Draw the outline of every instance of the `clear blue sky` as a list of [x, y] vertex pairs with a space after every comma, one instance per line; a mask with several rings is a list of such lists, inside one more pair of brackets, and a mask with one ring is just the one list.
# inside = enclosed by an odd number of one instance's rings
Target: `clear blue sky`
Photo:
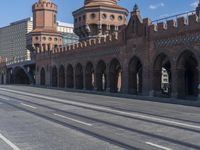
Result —
[[[136, 2], [139, 6], [143, 17], [149, 17], [153, 20], [163, 17], [176, 14], [195, 9], [195, 2], [197, 2], [197, 0], [121, 0], [118, 4], [124, 7], [126, 7], [130, 12]], [[32, 16], [32, 12], [31, 8], [32, 4], [36, 2], [38, 0], [1, 0], [0, 9], [0, 27], [5, 26], [12, 22]], [[59, 6], [58, 19], [59, 21], [63, 21], [66, 22], [71, 23], [73, 22], [72, 11], [73, 11], [83, 6], [84, 0], [52, 0]]]

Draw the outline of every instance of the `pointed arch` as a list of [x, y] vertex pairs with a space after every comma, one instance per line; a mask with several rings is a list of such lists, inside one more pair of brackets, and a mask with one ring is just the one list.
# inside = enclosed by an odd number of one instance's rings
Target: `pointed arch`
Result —
[[155, 58], [153, 68], [153, 87], [155, 96], [159, 96], [163, 95], [167, 96], [171, 96], [171, 90], [172, 92], [171, 83], [172, 79], [171, 72], [171, 63], [169, 58], [166, 54], [162, 53]]
[[121, 92], [122, 84], [122, 70], [120, 62], [119, 63], [118, 59], [114, 58], [111, 62], [110, 64], [109, 71], [110, 87], [110, 92]]
[[71, 64], [70, 63], [67, 67], [67, 78], [66, 76], [67, 82], [67, 88], [74, 88], [74, 70]]
[[13, 72], [14, 84], [30, 84], [30, 82], [29, 78], [24, 69], [20, 67], [15, 67], [17, 68], [14, 68]]
[[177, 72], [177, 82], [178, 88], [177, 86], [178, 97], [181, 98], [192, 97], [196, 97], [198, 96], [198, 92], [199, 74], [198, 67], [199, 65], [196, 57], [193, 52], [192, 52], [188, 50], [183, 52], [182, 52], [178, 58], [176, 66]]
[[58, 86], [58, 82], [57, 84], [58, 80], [58, 76], [57, 67], [55, 66], [53, 66], [52, 71], [52, 85], [53, 87], [57, 87]]
[[93, 90], [94, 86], [94, 68], [92, 63], [90, 62], [88, 62], [86, 66], [85, 75], [85, 85], [87, 90]]
[[4, 75], [5, 74], [1, 73], [1, 84], [4, 84]]
[[97, 63], [96, 72], [96, 82], [97, 90], [100, 91], [105, 91], [107, 86], [107, 80], [106, 67], [106, 63], [102, 60], [101, 60]]
[[76, 88], [79, 89], [83, 89], [83, 68], [81, 64], [79, 62], [76, 66], [75, 73], [75, 78]]
[[46, 77], [45, 68], [44, 70], [43, 66], [40, 72], [40, 85], [43, 86], [47, 83], [45, 81]]
[[59, 69], [59, 87], [61, 88], [65, 88], [65, 68], [62, 64]]
[[129, 93], [131, 94], [135, 94], [137, 95], [142, 93], [143, 77], [142, 78], [143, 74], [143, 67], [141, 62], [139, 58], [135, 56], [133, 57], [132, 58], [129, 63], [128, 70], [129, 80], [129, 84], [128, 89], [129, 87]]

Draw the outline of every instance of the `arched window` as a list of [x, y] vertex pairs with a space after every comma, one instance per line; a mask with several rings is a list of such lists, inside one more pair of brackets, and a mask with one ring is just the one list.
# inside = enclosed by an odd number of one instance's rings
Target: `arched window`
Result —
[[58, 23], [57, 22], [57, 18], [55, 14], [54, 16], [54, 24]]

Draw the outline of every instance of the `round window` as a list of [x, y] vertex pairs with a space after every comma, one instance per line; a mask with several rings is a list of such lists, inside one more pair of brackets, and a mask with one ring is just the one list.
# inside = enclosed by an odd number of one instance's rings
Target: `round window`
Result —
[[111, 15], [110, 18], [112, 21], [116, 18], [115, 17], [114, 15]]
[[91, 18], [93, 19], [97, 16], [94, 14], [95, 13], [91, 14]]
[[123, 19], [122, 15], [121, 17], [120, 15], [118, 18], [119, 21], [122, 21]]
[[102, 14], [102, 19], [106, 19], [107, 17], [107, 15], [106, 14]]

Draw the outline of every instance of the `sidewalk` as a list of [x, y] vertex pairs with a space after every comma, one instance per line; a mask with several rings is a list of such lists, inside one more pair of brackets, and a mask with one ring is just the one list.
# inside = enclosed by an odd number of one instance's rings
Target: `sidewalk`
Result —
[[74, 89], [68, 89], [49, 87], [33, 86], [32, 87], [44, 88], [58, 90], [69, 92], [81, 93], [97, 95], [113, 97], [120, 98], [135, 99], [139, 100], [148, 101], [164, 103], [175, 104], [189, 106], [200, 107], [200, 100], [191, 100], [181, 99], [171, 98], [155, 97], [148, 96], [134, 95], [118, 93], [103, 92], [95, 91], [82, 90]]

